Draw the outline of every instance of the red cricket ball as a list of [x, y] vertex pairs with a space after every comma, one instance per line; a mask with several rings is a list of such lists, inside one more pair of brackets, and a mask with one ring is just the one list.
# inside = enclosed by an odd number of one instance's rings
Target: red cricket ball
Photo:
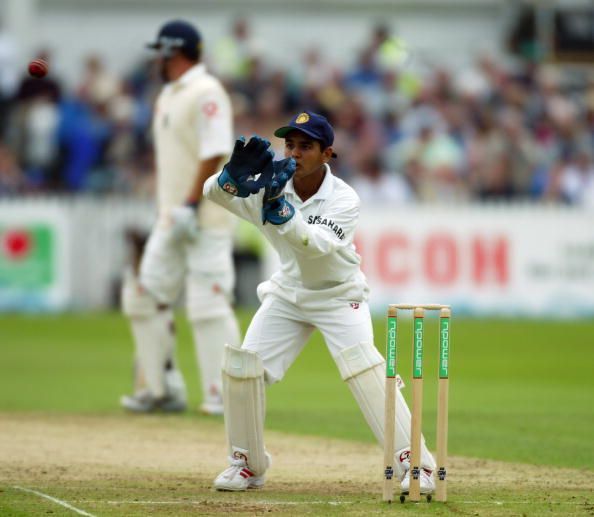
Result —
[[37, 78], [42, 78], [47, 75], [49, 70], [47, 62], [41, 59], [35, 59], [29, 63], [28, 67], [28, 71], [31, 76]]

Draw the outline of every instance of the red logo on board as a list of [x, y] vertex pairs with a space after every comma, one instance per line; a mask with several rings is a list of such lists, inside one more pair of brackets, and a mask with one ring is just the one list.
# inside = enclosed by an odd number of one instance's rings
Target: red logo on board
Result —
[[26, 257], [31, 249], [32, 243], [30, 234], [25, 231], [16, 230], [5, 233], [3, 245], [5, 255], [12, 260], [20, 260]]

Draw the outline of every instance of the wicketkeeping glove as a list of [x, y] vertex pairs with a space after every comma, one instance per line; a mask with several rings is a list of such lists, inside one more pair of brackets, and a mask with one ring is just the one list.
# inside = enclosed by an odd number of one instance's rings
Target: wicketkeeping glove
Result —
[[221, 188], [230, 194], [239, 197], [245, 198], [252, 194], [259, 192], [269, 178], [262, 174], [268, 165], [272, 161], [273, 153], [269, 150], [270, 142], [258, 136], [252, 136], [246, 145], [244, 137], [239, 138], [236, 142], [230, 160], [224, 167], [222, 172], [218, 178], [218, 183]]
[[172, 224], [171, 230], [174, 240], [194, 240], [198, 235], [199, 231], [197, 223], [197, 219], [196, 210], [190, 206], [187, 205], [171, 207], [170, 213]]
[[295, 212], [294, 208], [285, 198], [284, 193], [284, 189], [287, 183], [295, 173], [296, 163], [294, 159], [287, 158], [283, 160], [271, 162], [263, 176], [270, 177], [272, 171], [272, 178], [266, 183], [262, 211], [262, 224], [270, 223], [276, 225], [281, 225], [289, 221], [293, 216]]

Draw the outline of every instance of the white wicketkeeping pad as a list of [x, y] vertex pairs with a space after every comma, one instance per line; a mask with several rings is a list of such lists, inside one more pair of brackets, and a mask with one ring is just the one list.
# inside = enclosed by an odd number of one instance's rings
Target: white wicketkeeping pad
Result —
[[233, 457], [239, 454], [244, 456], [249, 468], [257, 476], [263, 475], [269, 465], [264, 448], [263, 433], [265, 406], [264, 368], [260, 357], [254, 352], [236, 348], [226, 345], [223, 364], [223, 394], [225, 409], [225, 423], [229, 445], [229, 454]]
[[[367, 422], [381, 447], [384, 441], [385, 360], [373, 345], [366, 343], [361, 343], [342, 350], [336, 361], [342, 377], [347, 383], [357, 402]], [[399, 389], [396, 389], [396, 404], [395, 450], [410, 448], [411, 413]], [[427, 448], [423, 437], [421, 457], [422, 466], [431, 470], [435, 469], [435, 460]], [[394, 463], [400, 477], [404, 475], [405, 471], [402, 462], [398, 461]]]

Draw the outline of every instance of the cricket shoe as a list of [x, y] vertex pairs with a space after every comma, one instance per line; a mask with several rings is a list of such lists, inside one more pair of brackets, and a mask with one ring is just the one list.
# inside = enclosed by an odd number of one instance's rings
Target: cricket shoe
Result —
[[205, 415], [220, 416], [224, 414], [224, 407], [222, 403], [205, 402], [200, 405], [199, 409], [200, 413]]
[[[214, 482], [214, 488], [219, 491], [245, 491], [248, 489], [257, 489], [263, 487], [265, 482], [265, 475], [257, 476], [248, 468], [245, 458], [237, 459], [229, 457], [230, 466], [217, 476]], [[268, 466], [271, 462], [271, 457], [267, 452]]]
[[[432, 471], [425, 468], [420, 468], [420, 494], [432, 494], [435, 490], [435, 484], [432, 475]], [[401, 483], [401, 489], [403, 493], [408, 493], [410, 488], [410, 470], [408, 470], [405, 475]]]
[[201, 405], [200, 404], [199, 411], [203, 414], [208, 415], [219, 416], [224, 414], [224, 408], [223, 399], [221, 393], [214, 387], [210, 389], [210, 394], [206, 397]]
[[146, 389], [133, 395], [125, 395], [121, 397], [120, 402], [121, 406], [128, 411], [138, 413], [147, 413], [160, 411], [165, 412], [182, 412], [186, 410], [187, 404], [185, 399], [167, 395], [161, 398], [154, 398]]

